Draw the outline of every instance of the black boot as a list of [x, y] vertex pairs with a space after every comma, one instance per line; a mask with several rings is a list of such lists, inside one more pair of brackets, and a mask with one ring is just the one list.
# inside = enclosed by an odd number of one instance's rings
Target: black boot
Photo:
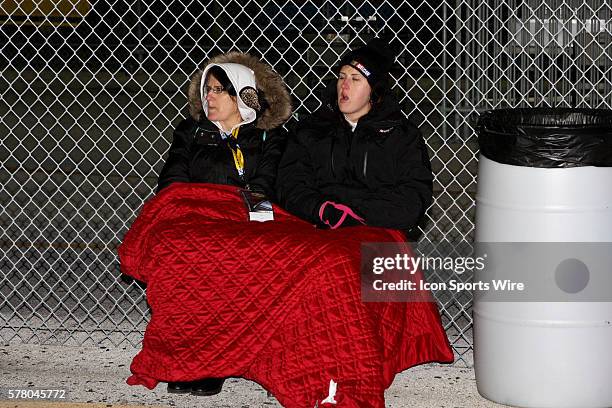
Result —
[[223, 384], [224, 384], [225, 378], [205, 378], [191, 383], [191, 394], [197, 396], [210, 396], [215, 395], [221, 392]]
[[169, 382], [167, 388], [167, 392], [172, 393], [182, 394], [189, 393], [192, 391], [192, 386], [193, 382]]

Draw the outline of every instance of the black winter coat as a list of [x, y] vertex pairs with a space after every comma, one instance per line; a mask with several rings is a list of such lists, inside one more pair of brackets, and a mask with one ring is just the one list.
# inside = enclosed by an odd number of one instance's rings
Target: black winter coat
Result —
[[174, 131], [173, 139], [167, 159], [159, 176], [158, 185], [158, 191], [174, 182], [192, 182], [226, 184], [244, 187], [249, 186], [253, 189], [262, 190], [271, 198], [275, 197], [275, 184], [277, 169], [284, 146], [286, 137], [282, 129], [264, 130], [257, 128], [252, 124], [244, 125], [240, 127], [237, 141], [243, 154], [245, 166], [244, 171], [244, 177], [241, 179], [235, 166], [233, 155], [227, 140], [222, 139], [217, 127], [205, 117], [198, 122], [190, 117], [181, 122]]
[[327, 107], [300, 121], [290, 133], [287, 149], [280, 162], [277, 183], [277, 199], [287, 210], [312, 223], [321, 224], [318, 213], [321, 204], [328, 200], [349, 206], [358, 215], [364, 218], [367, 225], [404, 230], [412, 240], [419, 236], [418, 226], [432, 200], [432, 175], [430, 162], [424, 141], [418, 129], [403, 116], [396, 101], [389, 94], [379, 107], [360, 119], [354, 132], [341, 114]]

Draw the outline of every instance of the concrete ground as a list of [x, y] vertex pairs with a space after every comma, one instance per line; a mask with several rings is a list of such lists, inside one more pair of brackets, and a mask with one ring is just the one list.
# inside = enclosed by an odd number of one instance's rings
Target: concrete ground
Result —
[[[46, 346], [23, 344], [0, 345], [0, 408], [85, 408], [139, 406], [174, 407], [209, 407], [236, 408], [259, 407], [271, 408], [280, 406], [274, 397], [268, 397], [266, 391], [256, 383], [242, 379], [232, 378], [227, 381], [222, 393], [213, 397], [199, 397], [166, 393], [166, 384], [160, 384], [152, 391], [140, 386], [128, 386], [125, 381], [129, 374], [129, 365], [137, 350], [132, 348]], [[386, 394], [387, 407], [398, 408], [462, 408], [503, 407], [481, 397], [477, 392], [473, 369], [432, 364], [412, 368], [398, 375]], [[42, 401], [8, 399], [8, 389], [66, 389], [66, 400]]]

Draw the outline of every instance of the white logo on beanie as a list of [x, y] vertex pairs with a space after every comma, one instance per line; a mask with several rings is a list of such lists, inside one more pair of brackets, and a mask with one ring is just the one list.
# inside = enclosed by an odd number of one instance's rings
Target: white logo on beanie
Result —
[[368, 77], [372, 74], [371, 73], [364, 65], [357, 61], [352, 61], [351, 65], [352, 65], [360, 71], [367, 77]]

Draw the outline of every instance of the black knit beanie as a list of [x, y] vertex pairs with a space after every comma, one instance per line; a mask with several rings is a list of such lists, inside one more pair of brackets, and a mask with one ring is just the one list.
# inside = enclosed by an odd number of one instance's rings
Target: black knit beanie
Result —
[[370, 86], [374, 86], [378, 80], [388, 74], [395, 60], [395, 57], [388, 42], [380, 38], [376, 37], [369, 41], [366, 45], [349, 52], [341, 59], [336, 71], [340, 71], [342, 66], [348, 65], [356, 69], [367, 79]]

